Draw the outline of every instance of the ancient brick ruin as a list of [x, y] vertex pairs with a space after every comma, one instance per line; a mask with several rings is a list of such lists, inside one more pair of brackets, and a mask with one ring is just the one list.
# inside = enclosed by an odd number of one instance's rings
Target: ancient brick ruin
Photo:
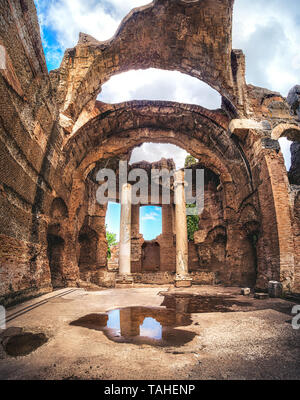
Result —
[[[60, 68], [48, 73], [42, 46], [37, 16], [33, 0], [8, 0], [1, 3], [0, 46], [2, 58], [0, 77], [0, 302], [6, 304], [50, 291], [56, 287], [81, 286], [88, 282], [105, 287], [112, 287], [123, 282], [159, 283], [174, 282], [176, 271], [187, 284], [216, 283], [226, 285], [250, 286], [265, 291], [270, 280], [280, 281], [286, 292], [300, 293], [300, 98], [299, 85], [292, 89], [287, 99], [275, 92], [248, 84], [245, 79], [245, 58], [242, 50], [232, 49], [232, 24], [233, 0], [155, 0], [150, 4], [133, 10], [122, 22], [112, 40], [101, 42], [86, 34], [80, 34], [79, 43], [72, 49], [67, 49]], [[146, 243], [139, 233], [138, 206], [132, 206], [130, 221], [130, 259], [124, 265], [119, 255], [120, 268], [117, 272], [116, 263], [108, 263], [105, 224], [106, 207], [97, 204], [95, 172], [103, 166], [117, 170], [119, 160], [129, 160], [132, 150], [145, 142], [169, 143], [178, 145], [199, 160], [199, 168], [205, 168], [205, 211], [200, 215], [199, 228], [192, 242], [187, 243], [184, 230], [177, 226], [185, 220], [173, 206], [163, 206], [163, 234], [151, 243]], [[158, 101], [135, 101], [110, 105], [96, 100], [101, 88], [114, 74], [134, 69], [145, 69], [150, 67], [183, 72], [204, 81], [222, 95], [222, 109], [210, 111], [200, 106]], [[284, 136], [293, 141], [291, 171], [287, 173], [278, 140]], [[176, 257], [179, 247], [185, 257], [182, 271]], [[147, 171], [153, 166], [142, 165]]]

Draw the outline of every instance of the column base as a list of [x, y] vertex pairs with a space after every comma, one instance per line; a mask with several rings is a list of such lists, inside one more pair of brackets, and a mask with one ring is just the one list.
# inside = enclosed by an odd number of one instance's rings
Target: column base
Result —
[[192, 285], [192, 278], [188, 275], [176, 275], [175, 280], [175, 286], [176, 288], [191, 287]]
[[127, 274], [121, 275], [120, 274], [116, 276], [115, 285], [116, 288], [129, 288], [133, 287], [133, 283], [134, 283], [133, 277], [131, 274]]

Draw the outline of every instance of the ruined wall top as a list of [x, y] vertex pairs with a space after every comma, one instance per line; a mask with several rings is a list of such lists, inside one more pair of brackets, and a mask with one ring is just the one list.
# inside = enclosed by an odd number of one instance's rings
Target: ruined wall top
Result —
[[101, 86], [114, 74], [134, 69], [156, 68], [180, 71], [202, 80], [218, 91], [235, 107], [243, 108], [243, 90], [238, 90], [237, 86], [243, 81], [243, 66], [244, 60], [242, 52], [232, 52], [232, 26], [233, 0], [208, 0], [194, 1], [172, 0], [157, 0], [147, 5], [134, 9], [125, 17], [113, 38], [107, 41], [101, 42], [89, 35], [81, 34], [78, 44], [72, 49], [66, 50], [64, 58], [59, 70], [51, 71], [51, 77], [53, 86], [56, 91], [56, 97], [64, 116], [70, 119], [70, 124], [74, 123], [83, 109], [93, 103], [101, 90]]

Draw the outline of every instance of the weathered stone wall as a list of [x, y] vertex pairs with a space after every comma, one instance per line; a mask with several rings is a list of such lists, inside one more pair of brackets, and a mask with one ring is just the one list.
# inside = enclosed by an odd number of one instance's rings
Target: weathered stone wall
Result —
[[228, 196], [226, 196], [226, 185], [220, 182], [219, 177], [211, 171], [205, 170], [204, 208], [199, 220], [199, 229], [194, 235], [194, 241], [197, 247], [198, 259], [198, 266], [191, 268], [214, 271], [217, 283], [229, 285], [245, 285], [253, 287], [256, 281], [256, 274], [257, 266], [256, 251], [251, 240], [251, 236], [252, 232], [248, 232], [248, 228], [255, 220], [259, 232], [259, 217], [257, 211], [257, 196], [244, 193], [242, 187], [240, 192], [247, 200], [246, 204], [242, 201], [236, 210], [230, 209], [228, 202]]
[[[206, 193], [207, 214], [202, 216], [195, 242], [199, 259], [198, 271], [194, 245], [190, 244], [190, 268], [194, 274], [205, 274], [208, 268], [218, 281], [228, 284], [252, 284], [257, 273], [256, 288], [265, 289], [270, 279], [280, 280], [287, 291], [299, 291], [299, 263], [298, 196], [291, 190], [278, 141], [282, 135], [294, 141], [290, 182], [299, 185], [299, 91], [297, 87], [292, 90], [287, 101], [278, 93], [246, 84], [244, 54], [238, 50], [232, 50], [231, 29], [233, 1], [204, 0], [200, 2], [184, 2], [180, 0], [159, 0], [131, 12], [124, 20], [114, 38], [106, 43], [82, 34], [76, 48], [67, 51], [60, 69], [52, 72], [49, 78], [42, 46], [36, 12], [33, 0], [8, 0], [0, 3], [0, 38], [1, 54], [5, 54], [5, 67], [0, 70], [0, 302], [4, 304], [51, 290], [55, 286], [81, 285], [80, 278], [109, 287], [113, 285], [114, 275], [106, 270], [105, 208], [100, 209], [95, 200], [95, 183], [88, 174], [99, 164], [115, 158], [127, 159], [134, 147], [146, 142], [172, 143], [181, 146], [201, 161], [204, 167], [218, 176], [221, 184]], [[219, 91], [223, 97], [222, 110], [211, 111], [198, 106], [166, 102], [129, 102], [112, 106], [95, 101], [103, 83], [114, 74], [131, 69], [149, 67], [178, 70], [203, 80]], [[168, 227], [158, 239], [162, 271], [174, 272], [174, 227], [171, 209], [166, 208], [163, 223]], [[142, 271], [140, 247], [143, 240], [136, 231], [133, 243], [133, 264], [136, 272]]]
[[160, 269], [161, 264], [160, 259], [160, 247], [158, 242], [154, 240], [154, 241], [149, 242], [145, 241], [142, 246], [142, 271], [148, 272], [152, 272], [159, 271]]
[[[133, 278], [135, 283], [144, 284], [150, 284], [161, 285], [174, 284], [175, 277], [175, 273], [169, 272], [146, 272], [144, 273], [134, 273]], [[191, 277], [194, 285], [215, 285], [215, 274], [210, 271], [193, 271], [190, 274]]]
[[291, 167], [289, 173], [289, 177], [290, 183], [296, 185], [300, 185], [300, 142], [293, 142], [291, 146]]
[[82, 211], [82, 217], [77, 220], [77, 230], [70, 220], [69, 222], [70, 228], [78, 232], [77, 238], [75, 237], [76, 242], [71, 250], [72, 253], [76, 252], [76, 246], [77, 248], [77, 259], [73, 269], [75, 276], [76, 276], [78, 266], [81, 280], [90, 282], [101, 285], [101, 278], [107, 266], [107, 252], [108, 248], [107, 244], [106, 235], [105, 221], [107, 206], [98, 204], [96, 197], [97, 185], [88, 179], [86, 182], [85, 197], [83, 203], [80, 208]]
[[294, 206], [293, 209], [293, 219], [294, 217], [293, 223], [294, 233], [295, 265], [295, 281], [293, 290], [298, 293], [300, 293], [300, 186], [292, 186], [292, 201]]
[[[270, 130], [257, 130], [253, 131], [250, 129], [245, 139], [241, 143], [242, 148], [248, 160], [251, 170], [251, 184], [254, 190], [257, 190], [259, 204], [261, 215], [261, 226], [257, 248], [258, 269], [257, 288], [265, 288], [267, 282], [271, 279], [283, 281], [286, 290], [292, 290], [293, 285], [294, 263], [294, 249], [291, 216], [292, 211], [289, 198], [289, 184], [283, 157], [280, 148], [278, 141], [270, 139]], [[271, 224], [270, 221], [276, 221], [275, 226]]]
[[37, 17], [33, 1], [26, 0], [22, 1], [5, 1], [0, 4], [1, 21], [0, 28], [0, 44], [5, 50], [5, 68], [0, 70], [0, 217], [0, 233], [1, 237], [0, 256], [0, 298], [2, 302], [51, 290], [51, 283], [47, 253], [47, 242], [46, 238], [47, 222], [45, 215], [49, 211], [55, 190], [63, 198], [66, 193], [60, 186], [60, 181], [55, 173], [58, 157], [58, 150], [62, 142], [61, 132], [57, 124], [57, 107], [52, 98], [52, 91], [41, 42]]

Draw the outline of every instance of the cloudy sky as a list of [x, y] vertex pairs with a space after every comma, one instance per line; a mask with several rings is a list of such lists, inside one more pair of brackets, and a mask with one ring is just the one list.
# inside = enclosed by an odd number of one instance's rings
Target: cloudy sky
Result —
[[[300, 83], [300, 13], [299, 0], [235, 0], [233, 27], [233, 48], [242, 48], [246, 55], [247, 67], [246, 75], [248, 83], [278, 91], [286, 97], [291, 87]], [[43, 44], [49, 70], [59, 67], [65, 49], [75, 46], [78, 40], [79, 31], [89, 34], [100, 40], [106, 40], [112, 37], [122, 19], [132, 8], [147, 4], [147, 0], [35, 0], [40, 21]], [[135, 99], [168, 100], [196, 104], [212, 109], [220, 107], [220, 95], [205, 84], [193, 78], [174, 71], [163, 71], [151, 69], [146, 71], [132, 71], [112, 77], [103, 87], [99, 99], [103, 101], [113, 103]], [[178, 167], [182, 167], [186, 154], [184, 150], [172, 145], [145, 144], [133, 152], [132, 162], [143, 160], [155, 161], [163, 157], [167, 158], [173, 157]], [[280, 141], [288, 170], [290, 166], [290, 143], [285, 139]], [[155, 210], [150, 210], [149, 215]]]
[[[151, 240], [159, 236], [162, 232], [162, 208], [154, 206], [145, 206], [140, 208], [140, 232], [143, 236], [145, 240]], [[109, 203], [106, 215], [106, 223], [109, 231], [115, 233], [117, 236], [117, 241], [119, 241], [120, 214], [120, 205], [116, 203]]]
[[[247, 58], [247, 81], [256, 85], [279, 91], [286, 96], [290, 88], [300, 81], [300, 13], [299, 0], [235, 0], [233, 28], [233, 48], [242, 48]], [[112, 37], [123, 17], [133, 8], [150, 3], [146, 0], [35, 0], [41, 26], [43, 43], [49, 70], [59, 67], [65, 49], [77, 45], [79, 32], [87, 33], [100, 40], [105, 40]], [[105, 84], [99, 99], [111, 103], [134, 99], [170, 100], [201, 105], [212, 109], [220, 106], [220, 95], [205, 84], [193, 78], [174, 71], [163, 71], [151, 69], [146, 71], [132, 71], [112, 77], [110, 81]], [[168, 157], [172, 155], [177, 160], [177, 166], [181, 167], [186, 154], [183, 150], [171, 145], [150, 145], [139, 148], [134, 152], [132, 161], [136, 162], [144, 158], [147, 152], [147, 161], [154, 161], [162, 156]], [[290, 165], [289, 143], [283, 139], [281, 145], [285, 156], [287, 169]]]

